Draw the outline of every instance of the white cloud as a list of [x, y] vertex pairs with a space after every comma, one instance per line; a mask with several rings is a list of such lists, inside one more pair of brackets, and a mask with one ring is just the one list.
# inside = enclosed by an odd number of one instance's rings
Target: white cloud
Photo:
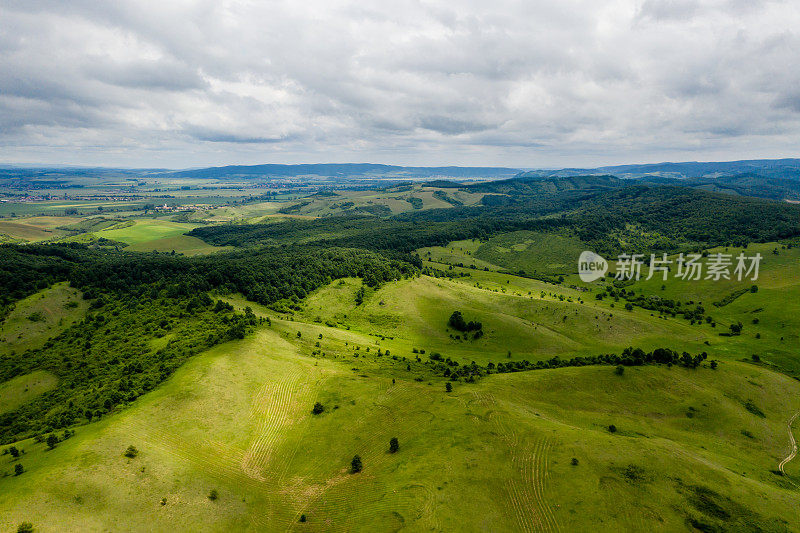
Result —
[[393, 163], [567, 166], [664, 159], [792, 156], [800, 138], [800, 60], [798, 56], [800, 13], [788, 2], [661, 0], [627, 1], [413, 1], [360, 3], [334, 0], [282, 1], [71, 1], [0, 1], [0, 161], [160, 166], [268, 162], [369, 161]]

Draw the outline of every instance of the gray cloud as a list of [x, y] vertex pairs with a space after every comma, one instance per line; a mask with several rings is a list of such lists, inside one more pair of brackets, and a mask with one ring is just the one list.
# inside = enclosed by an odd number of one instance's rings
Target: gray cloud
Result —
[[789, 2], [729, 0], [632, 0], [610, 3], [582, 0], [557, 2], [408, 0], [403, 2], [335, 3], [320, 0], [223, 3], [211, 0], [193, 2], [0, 0], [0, 161], [165, 166], [263, 162], [364, 161], [418, 164], [481, 164], [567, 166], [692, 157], [764, 157], [794, 155], [800, 135], [798, 31], [800, 15]]

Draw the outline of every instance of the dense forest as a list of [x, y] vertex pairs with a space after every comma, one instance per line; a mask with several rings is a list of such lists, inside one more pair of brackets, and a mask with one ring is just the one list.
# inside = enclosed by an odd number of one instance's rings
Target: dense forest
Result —
[[161, 253], [138, 254], [111, 250], [92, 250], [82, 244], [16, 247], [12, 245], [0, 246], [0, 287], [3, 291], [5, 305], [58, 281], [69, 281], [73, 286], [82, 290], [91, 298], [102, 293], [128, 294], [145, 285], [166, 289], [170, 297], [193, 295], [203, 291], [215, 290], [225, 293], [238, 292], [255, 302], [268, 305], [284, 299], [304, 298], [307, 293], [337, 278], [353, 276], [362, 277], [367, 285], [374, 286], [412, 274], [416, 270], [414, 265], [362, 249], [310, 246], [280, 246], [191, 258]]

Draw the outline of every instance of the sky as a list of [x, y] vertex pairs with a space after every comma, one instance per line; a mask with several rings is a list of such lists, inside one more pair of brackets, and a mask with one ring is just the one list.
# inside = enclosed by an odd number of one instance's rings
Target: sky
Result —
[[0, 163], [54, 164], [178, 168], [233, 164], [338, 162], [369, 162], [390, 164], [537, 167], [572, 167], [645, 162], [797, 157], [800, 138], [800, 11], [795, 0], [562, 0], [322, 1], [60, 0], [0, 0]]

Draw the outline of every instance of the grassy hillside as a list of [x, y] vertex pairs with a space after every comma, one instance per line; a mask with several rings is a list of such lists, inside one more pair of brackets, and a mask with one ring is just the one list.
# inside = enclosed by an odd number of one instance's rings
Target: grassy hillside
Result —
[[[744, 531], [797, 529], [800, 523], [790, 508], [797, 501], [794, 489], [770, 471], [786, 451], [785, 421], [799, 407], [800, 384], [771, 371], [729, 361], [716, 370], [655, 367], [634, 368], [619, 377], [608, 367], [575, 368], [489, 376], [476, 385], [459, 384], [448, 395], [441, 380], [416, 381], [378, 359], [374, 351], [349, 361], [311, 355], [304, 336], [294, 334], [299, 323], [274, 317], [273, 324], [245, 340], [221, 345], [189, 361], [167, 383], [124, 412], [78, 430], [78, 434], [47, 452], [44, 443], [22, 442], [25, 453], [16, 461], [2, 455], [2, 469], [10, 470], [17, 461], [25, 466], [23, 475], [0, 478], [0, 527], [9, 530], [25, 519], [45, 531], [55, 529], [168, 531], [176, 525], [197, 530], [376, 530], [397, 529], [554, 531], [596, 529], [640, 529], [654, 523], [666, 530], [689, 530], [691, 525]], [[358, 475], [347, 472], [354, 453], [362, 457], [364, 468]], [[743, 407], [751, 399], [766, 415], [762, 418]], [[399, 452], [388, 454], [389, 438], [399, 438]], [[135, 459], [122, 456], [129, 444], [139, 449]], [[316, 400], [326, 407], [321, 415], [310, 414]], [[213, 488], [219, 499], [207, 498]]]
[[150, 251], [169, 252], [173, 251], [186, 255], [197, 255], [229, 250], [230, 248], [210, 245], [195, 237], [181, 234], [169, 237], [157, 238], [136, 243], [127, 248], [127, 251], [137, 251], [146, 252]]
[[576, 237], [568, 234], [562, 235], [558, 234], [524, 231], [498, 235], [490, 239], [479, 247], [475, 252], [476, 257], [489, 263], [500, 265], [513, 272], [524, 272], [530, 274], [563, 274], [575, 271], [579, 255], [587, 246]]
[[[423, 349], [468, 362], [474, 360], [482, 364], [508, 360], [537, 360], [559, 355], [585, 355], [620, 351], [631, 344], [649, 349], [677, 344], [694, 349], [702, 349], [704, 340], [713, 339], [713, 333], [703, 329], [695, 329], [676, 321], [655, 320], [646, 312], [618, 313], [607, 304], [580, 300], [581, 293], [530, 280], [527, 291], [493, 287], [487, 282], [474, 281], [468, 278], [456, 281], [424, 277], [387, 285], [367, 295], [362, 305], [356, 306], [356, 294], [362, 283], [358, 280], [336, 282], [310, 296], [303, 307], [303, 321], [335, 324], [363, 334], [394, 338], [382, 344], [393, 348], [392, 352], [411, 357], [413, 348]], [[456, 310], [483, 323], [484, 336], [477, 340], [454, 339], [460, 333], [448, 327], [448, 318]], [[499, 280], [511, 278], [496, 273]]]
[[111, 240], [124, 242], [130, 244], [134, 244], [171, 237], [175, 237], [187, 232], [196, 227], [196, 224], [191, 224], [177, 223], [162, 219], [137, 219], [131, 224], [123, 224], [119, 230], [114, 227], [96, 232], [95, 235], [99, 237], [103, 237]]
[[58, 283], [49, 288], [39, 292], [17, 302], [14, 307], [0, 324], [0, 356], [12, 351], [21, 352], [28, 349], [38, 348], [50, 338], [61, 332], [83, 315], [89, 305], [81, 297], [80, 292], [64, 283]]

